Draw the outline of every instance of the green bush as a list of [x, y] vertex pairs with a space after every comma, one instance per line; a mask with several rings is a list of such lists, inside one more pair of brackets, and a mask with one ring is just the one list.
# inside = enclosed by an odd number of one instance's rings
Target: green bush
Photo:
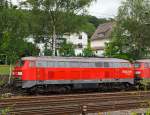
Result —
[[0, 65], [0, 75], [9, 75], [10, 71], [10, 66], [8, 65]]
[[71, 43], [63, 43], [65, 44], [61, 44], [61, 46], [59, 50], [60, 57], [61, 56], [75, 56], [75, 54], [74, 45]]
[[9, 108], [5, 108], [1, 110], [0, 111], [0, 115], [8, 115], [8, 113], [9, 113], [11, 109], [8, 107]]
[[85, 48], [83, 51], [83, 56], [86, 57], [93, 57], [94, 55], [94, 54], [91, 48]]

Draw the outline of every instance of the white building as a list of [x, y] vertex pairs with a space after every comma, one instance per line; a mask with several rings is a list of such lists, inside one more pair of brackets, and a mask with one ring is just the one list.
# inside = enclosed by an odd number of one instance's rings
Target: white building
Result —
[[75, 55], [79, 55], [83, 53], [84, 52], [82, 52], [84, 48], [87, 48], [88, 42], [88, 35], [84, 32], [80, 32], [82, 33], [67, 34], [63, 35], [63, 38], [65, 38], [67, 42], [68, 43], [72, 43], [75, 47]]
[[93, 49], [96, 56], [103, 56], [104, 51], [105, 47], [105, 44], [109, 42], [109, 40], [113, 27], [115, 24], [113, 22], [110, 22], [106, 23], [99, 25], [97, 29], [93, 35], [91, 39], [91, 48]]
[[[57, 45], [59, 45], [59, 43], [63, 42], [65, 39], [66, 43], [72, 43], [75, 47], [75, 55], [79, 55], [82, 54], [83, 49], [86, 48], [87, 48], [88, 42], [88, 35], [84, 32], [79, 32], [81, 33], [68, 34], [68, 33], [58, 37], [61, 37], [57, 39]], [[44, 55], [45, 43], [38, 43], [37, 46], [39, 47], [40, 51], [40, 55]], [[33, 43], [33, 44], [35, 43], [33, 38], [31, 37], [30, 37], [26, 39], [27, 41]], [[51, 47], [50, 43], [48, 43], [49, 47], [50, 49]], [[51, 43], [52, 41], [50, 40]]]

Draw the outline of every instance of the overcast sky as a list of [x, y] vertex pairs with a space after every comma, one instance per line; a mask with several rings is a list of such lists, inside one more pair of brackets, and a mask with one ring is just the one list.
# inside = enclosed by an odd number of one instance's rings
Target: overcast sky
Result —
[[[122, 0], [97, 0], [96, 4], [95, 1], [90, 7], [88, 11], [89, 11], [89, 14], [96, 16], [100, 18], [104, 18], [102, 17], [108, 18], [113, 17], [117, 15], [118, 8], [120, 5]], [[15, 3], [17, 3], [17, 1], [23, 1], [21, 0], [11, 0]]]
[[89, 11], [90, 14], [98, 17], [106, 17], [107, 18], [116, 16], [118, 11], [118, 7], [121, 5], [121, 1], [123, 0], [97, 0], [96, 4], [95, 2], [90, 6]]

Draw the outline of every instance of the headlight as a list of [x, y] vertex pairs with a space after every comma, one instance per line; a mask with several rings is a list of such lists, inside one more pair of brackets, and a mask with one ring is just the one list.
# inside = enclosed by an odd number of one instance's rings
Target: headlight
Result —
[[22, 75], [22, 72], [18, 72], [18, 75]]

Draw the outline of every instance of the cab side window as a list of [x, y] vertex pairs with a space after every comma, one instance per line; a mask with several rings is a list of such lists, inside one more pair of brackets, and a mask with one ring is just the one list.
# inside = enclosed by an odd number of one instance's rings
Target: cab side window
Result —
[[36, 66], [35, 61], [30, 61], [29, 66], [31, 67], [35, 67]]
[[140, 68], [141, 64], [139, 63], [134, 63], [134, 67], [136, 68]]
[[16, 66], [20, 67], [24, 66], [25, 61], [21, 60], [19, 60], [16, 64]]

